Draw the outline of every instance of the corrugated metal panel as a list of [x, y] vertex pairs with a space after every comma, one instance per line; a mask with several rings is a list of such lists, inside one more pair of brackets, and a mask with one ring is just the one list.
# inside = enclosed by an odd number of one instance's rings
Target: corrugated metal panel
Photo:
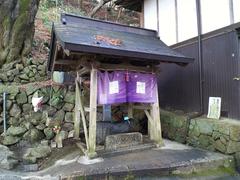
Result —
[[[239, 40], [236, 31], [232, 31], [216, 35], [217, 36], [204, 37], [202, 46], [203, 58], [203, 69], [204, 81], [203, 85], [204, 107], [204, 112], [207, 113], [208, 101], [209, 96], [215, 96], [222, 97], [222, 110], [225, 116], [240, 119], [240, 81], [234, 81], [233, 78], [240, 76], [240, 72], [239, 63], [240, 59], [239, 54]], [[180, 109], [188, 112], [193, 111], [197, 111], [200, 109], [199, 86], [199, 74], [197, 46], [197, 41], [183, 43], [178, 48], [175, 44], [175, 49], [185, 55], [196, 58], [194, 64], [189, 64], [185, 69], [171, 64], [165, 64], [161, 66], [162, 70], [159, 80], [160, 96], [161, 97], [160, 102], [162, 107], [170, 107], [174, 109]]]
[[192, 111], [199, 111], [200, 107], [199, 88], [199, 80], [198, 57], [197, 58], [198, 51], [197, 44], [194, 43], [177, 49], [177, 51], [184, 53], [184, 55], [195, 58], [195, 61], [185, 67], [177, 66], [179, 65], [162, 63], [160, 65], [161, 72], [159, 78], [160, 103], [161, 107], [166, 108], [171, 107], [169, 108], [178, 109], [191, 112]]
[[239, 93], [238, 89], [239, 89], [240, 82], [232, 79], [239, 75], [239, 71], [238, 46], [238, 40], [235, 30], [212, 38], [207, 39], [203, 41], [203, 61], [204, 83], [204, 112], [207, 113], [208, 103], [208, 99], [210, 96], [217, 97], [222, 97], [222, 111], [225, 111], [227, 116], [234, 118], [240, 118], [239, 105]]

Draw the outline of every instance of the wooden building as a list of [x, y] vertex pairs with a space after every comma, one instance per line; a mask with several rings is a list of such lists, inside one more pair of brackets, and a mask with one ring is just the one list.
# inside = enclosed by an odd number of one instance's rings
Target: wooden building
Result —
[[161, 95], [160, 103], [162, 107], [180, 110], [187, 112], [197, 111], [201, 113], [207, 114], [209, 97], [222, 97], [222, 110], [221, 115], [225, 117], [240, 119], [240, 95], [239, 91], [240, 87], [239, 81], [240, 63], [239, 65], [240, 55], [240, 40], [239, 36], [240, 30], [240, 0], [146, 0], [136, 0], [132, 1], [122, 0], [117, 0], [118, 4], [126, 8], [137, 10], [142, 12], [142, 26], [151, 29], [156, 30], [161, 40], [177, 51], [185, 55], [196, 58], [194, 63], [182, 69], [172, 64], [162, 64], [162, 76], [159, 77], [159, 91]]
[[[97, 89], [98, 85], [97, 78], [98, 71], [108, 71], [123, 70], [146, 73], [158, 73], [158, 67], [162, 62], [173, 63], [180, 65], [185, 65], [193, 61], [193, 59], [186, 57], [181, 54], [174, 51], [158, 39], [156, 31], [122, 25], [66, 14], [62, 14], [61, 18], [61, 22], [53, 25], [51, 44], [51, 50], [48, 63], [48, 70], [52, 72], [55, 71], [63, 71], [67, 72], [72, 71], [77, 72], [76, 83], [75, 133], [75, 137], [79, 137], [79, 132], [80, 120], [82, 120], [84, 130], [88, 156], [93, 157], [96, 155], [96, 131], [97, 101]], [[137, 105], [133, 103], [129, 103], [128, 117], [132, 117], [132, 110], [135, 108], [144, 110], [148, 119], [150, 139], [156, 142], [157, 144], [162, 145], [162, 140], [160, 118], [159, 104], [158, 100], [154, 103], [143, 104]], [[82, 103], [81, 96], [82, 76], [90, 78], [90, 106], [87, 107]], [[89, 128], [87, 128], [85, 113], [89, 113]]]

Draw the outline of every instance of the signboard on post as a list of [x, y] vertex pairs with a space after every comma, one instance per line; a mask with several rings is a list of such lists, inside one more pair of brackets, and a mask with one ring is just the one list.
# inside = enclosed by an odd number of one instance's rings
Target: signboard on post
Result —
[[219, 97], [209, 97], [209, 100], [208, 113], [207, 117], [210, 118], [214, 119], [218, 119], [220, 118], [221, 108], [221, 98]]

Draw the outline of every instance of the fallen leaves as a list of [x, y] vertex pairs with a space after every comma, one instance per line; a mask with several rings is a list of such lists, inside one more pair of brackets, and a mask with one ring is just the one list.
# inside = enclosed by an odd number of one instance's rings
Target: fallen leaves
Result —
[[95, 38], [97, 41], [101, 41], [109, 44], [115, 46], [120, 46], [122, 44], [122, 40], [114, 38], [108, 37], [109, 36], [100, 35], [96, 35]]

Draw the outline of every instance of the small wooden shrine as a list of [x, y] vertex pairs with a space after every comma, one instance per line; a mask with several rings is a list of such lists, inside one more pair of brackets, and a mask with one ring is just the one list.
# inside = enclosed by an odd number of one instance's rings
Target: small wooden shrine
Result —
[[[73, 71], [77, 72], [76, 83], [75, 119], [74, 123], [75, 129], [75, 137], [79, 137], [80, 119], [82, 122], [86, 143], [86, 152], [89, 157], [96, 157], [96, 126], [98, 99], [98, 71], [105, 71], [109, 72], [120, 71], [135, 72], [157, 74], [159, 70], [159, 65], [163, 62], [184, 65], [193, 61], [193, 59], [185, 57], [179, 53], [172, 50], [161, 41], [159, 39], [156, 31], [149, 30], [96, 20], [84, 17], [81, 17], [68, 14], [62, 14], [60, 23], [54, 24], [52, 30], [51, 49], [48, 64], [48, 70], [52, 72], [55, 71], [61, 71], [68, 72]], [[155, 91], [157, 100], [153, 103], [140, 103], [128, 102], [128, 117], [133, 118], [133, 109], [140, 109], [144, 111], [148, 119], [148, 132], [150, 139], [156, 142], [156, 144], [163, 145], [161, 132], [160, 113], [158, 98], [158, 92], [156, 87]], [[82, 101], [81, 89], [83, 76], [90, 76], [90, 106], [86, 107]], [[85, 113], [89, 113], [89, 123], [87, 128]]]

